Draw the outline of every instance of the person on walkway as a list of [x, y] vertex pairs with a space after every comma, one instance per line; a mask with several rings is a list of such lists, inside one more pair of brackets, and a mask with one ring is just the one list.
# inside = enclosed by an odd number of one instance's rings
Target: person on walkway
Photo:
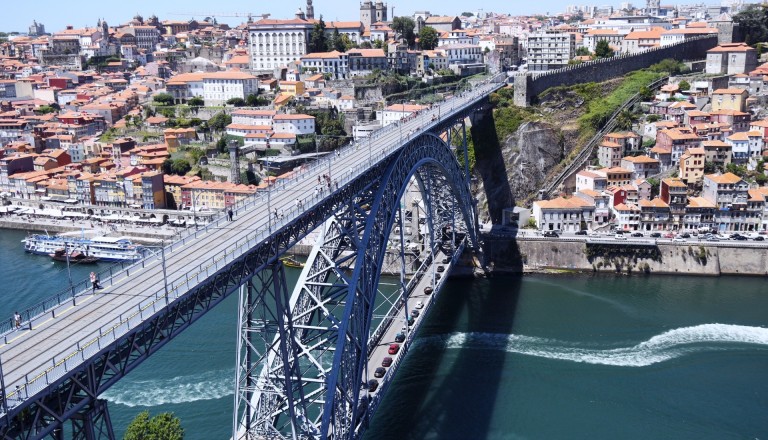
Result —
[[233, 221], [233, 210], [231, 209], [228, 210], [228, 215], [229, 221]]
[[93, 273], [93, 270], [90, 274], [90, 280], [92, 284], [92, 290], [94, 294], [97, 289], [99, 289], [103, 288], [99, 285], [99, 281], [94, 271]]
[[18, 312], [18, 311], [14, 313], [14, 321], [15, 327], [17, 330], [20, 329], [21, 325], [21, 320], [22, 320], [21, 316]]

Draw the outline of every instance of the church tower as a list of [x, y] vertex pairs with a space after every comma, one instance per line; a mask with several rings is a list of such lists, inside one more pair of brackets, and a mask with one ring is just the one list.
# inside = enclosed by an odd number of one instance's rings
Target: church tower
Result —
[[314, 19], [314, 9], [312, 4], [312, 0], [307, 0], [306, 9], [306, 17], [309, 21], [310, 20]]

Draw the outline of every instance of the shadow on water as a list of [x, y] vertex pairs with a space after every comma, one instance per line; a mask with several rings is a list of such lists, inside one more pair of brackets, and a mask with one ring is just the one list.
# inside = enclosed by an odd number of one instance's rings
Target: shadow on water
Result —
[[[520, 276], [482, 279], [452, 278], [446, 286], [424, 322], [407, 357], [390, 387], [365, 436], [365, 440], [392, 439], [483, 439], [489, 436], [498, 392], [498, 384], [505, 369], [506, 355], [505, 351], [447, 350], [440, 340], [455, 332], [480, 332], [506, 334], [512, 333], [522, 281]], [[494, 224], [500, 224], [503, 209], [515, 204], [491, 110], [487, 108], [473, 116], [471, 133], [476, 158], [475, 171], [482, 180], [488, 202], [488, 214]], [[517, 245], [513, 242], [504, 249], [504, 259], [514, 263], [522, 273], [522, 261]], [[468, 380], [472, 371], [479, 371], [481, 376]], [[482, 361], [477, 360], [481, 352]]]
[[[491, 435], [492, 420], [499, 390], [498, 385], [507, 366], [508, 357], [506, 351], [448, 350], [440, 341], [457, 332], [478, 332], [508, 334], [512, 333], [522, 284], [522, 276], [506, 276], [486, 279], [455, 278], [450, 280], [423, 325], [409, 354], [393, 382], [364, 439], [485, 439]], [[514, 245], [514, 252], [520, 253]]]

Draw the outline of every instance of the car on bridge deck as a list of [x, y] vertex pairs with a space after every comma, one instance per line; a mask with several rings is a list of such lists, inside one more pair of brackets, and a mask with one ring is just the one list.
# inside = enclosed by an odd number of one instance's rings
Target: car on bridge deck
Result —
[[385, 375], [386, 371], [387, 370], [383, 367], [377, 367], [375, 371], [374, 372], [374, 377], [379, 378], [383, 377]]
[[369, 393], [370, 392], [375, 392], [377, 389], [379, 385], [379, 382], [375, 379], [370, 379], [367, 384]]
[[405, 338], [405, 334], [401, 332], [399, 332], [395, 337], [395, 342], [400, 343], [404, 342]]
[[424, 305], [425, 304], [421, 301], [419, 301], [415, 304], [415, 308], [418, 309], [423, 309]]
[[410, 314], [411, 316], [411, 317], [415, 318], [419, 316], [420, 314], [421, 313], [417, 310], [412, 310]]
[[390, 367], [393, 361], [392, 357], [385, 357], [384, 359], [383, 357], [382, 364], [381, 362], [382, 367]]
[[396, 343], [392, 343], [394, 344], [390, 344], [388, 350], [388, 354], [394, 355], [398, 353], [400, 348], [400, 345]]

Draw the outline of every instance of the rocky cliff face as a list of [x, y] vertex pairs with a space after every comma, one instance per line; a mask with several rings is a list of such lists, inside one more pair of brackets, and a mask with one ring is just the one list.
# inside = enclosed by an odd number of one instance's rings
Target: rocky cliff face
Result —
[[480, 218], [484, 221], [491, 220], [495, 223], [500, 223], [502, 209], [516, 205], [516, 201], [526, 199], [529, 195], [537, 192], [544, 182], [550, 170], [563, 159], [563, 143], [561, 131], [549, 122], [524, 122], [516, 132], [499, 141], [497, 145], [487, 145], [482, 147], [484, 154], [480, 154], [481, 147], [476, 144], [476, 156], [475, 175], [478, 176], [476, 191]]

